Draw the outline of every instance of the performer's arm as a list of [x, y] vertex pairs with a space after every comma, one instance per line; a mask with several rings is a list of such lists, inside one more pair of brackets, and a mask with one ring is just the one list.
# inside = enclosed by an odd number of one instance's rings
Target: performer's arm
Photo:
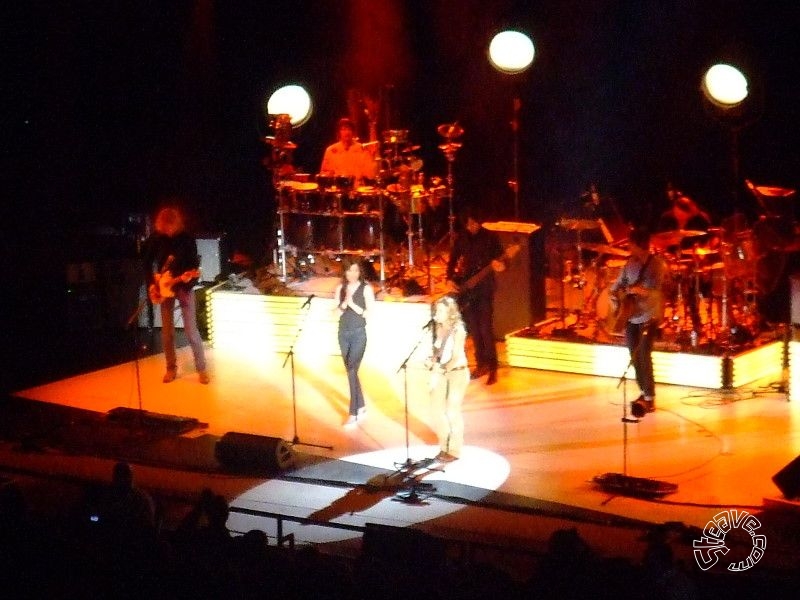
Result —
[[491, 232], [491, 253], [490, 255], [494, 257], [491, 262], [492, 268], [495, 272], [501, 272], [506, 269], [506, 265], [504, 261], [505, 257], [505, 253], [500, 242], [500, 240], [496, 233]]
[[341, 283], [336, 286], [334, 294], [334, 299], [336, 300], [336, 304], [334, 310], [336, 312], [340, 315], [346, 310], [347, 306], [347, 302], [341, 300], [342, 285]]
[[449, 371], [456, 367], [466, 364], [465, 346], [466, 336], [466, 330], [462, 327], [458, 327], [453, 333], [451, 354], [448, 361], [443, 366], [445, 372]]
[[325, 151], [320, 169], [320, 173], [334, 172], [334, 169], [332, 151], [331, 147], [328, 147]]

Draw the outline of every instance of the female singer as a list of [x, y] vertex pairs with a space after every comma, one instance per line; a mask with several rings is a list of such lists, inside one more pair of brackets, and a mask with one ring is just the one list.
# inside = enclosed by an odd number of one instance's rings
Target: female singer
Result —
[[350, 394], [349, 416], [344, 425], [349, 426], [355, 425], [359, 417], [364, 417], [366, 410], [361, 384], [358, 375], [358, 371], [365, 352], [367, 340], [366, 331], [366, 319], [375, 302], [374, 292], [371, 286], [364, 280], [361, 265], [358, 259], [344, 259], [343, 264], [343, 273], [342, 282], [337, 286], [333, 297], [338, 300], [336, 309], [339, 313], [338, 339], [341, 353], [347, 372]]
[[448, 462], [458, 459], [463, 445], [464, 425], [462, 410], [462, 402], [470, 380], [470, 376], [465, 348], [466, 330], [456, 300], [450, 296], [445, 296], [435, 302], [434, 307], [435, 338], [433, 348], [433, 356], [428, 363], [431, 373], [429, 388], [432, 406], [438, 415], [437, 432], [440, 448], [437, 460]]

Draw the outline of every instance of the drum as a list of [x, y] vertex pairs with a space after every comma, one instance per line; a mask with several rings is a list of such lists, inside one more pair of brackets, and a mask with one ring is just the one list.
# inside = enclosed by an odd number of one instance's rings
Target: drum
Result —
[[343, 219], [343, 240], [345, 250], [370, 252], [377, 251], [380, 245], [380, 220], [378, 215], [366, 213], [367, 214], [348, 214]]
[[341, 190], [348, 191], [353, 189], [355, 184], [355, 177], [349, 176], [336, 176], [334, 179], [334, 184], [337, 189]]
[[422, 185], [413, 185], [411, 188], [409, 207], [410, 214], [422, 214], [428, 206], [428, 201], [429, 195]]
[[723, 242], [721, 247], [722, 255], [722, 260], [728, 278], [747, 277], [754, 275], [756, 263], [758, 257], [755, 246], [755, 242], [752, 235], [752, 231], [748, 230], [740, 233], [732, 237], [730, 242]]
[[315, 178], [318, 185], [322, 190], [333, 188], [335, 185], [335, 177], [332, 172], [318, 173]]
[[722, 261], [711, 265], [705, 268], [708, 274], [708, 278], [710, 281], [710, 287], [712, 296], [718, 298], [727, 295], [728, 290], [726, 289], [727, 283], [725, 269], [725, 265]]
[[380, 211], [380, 189], [372, 186], [359, 186], [345, 198], [343, 198], [343, 208], [344, 212], [361, 213]]
[[383, 138], [383, 142], [387, 144], [403, 144], [407, 143], [408, 139], [409, 130], [401, 129], [395, 130], [386, 130], [382, 132]]
[[294, 184], [289, 187], [292, 191], [291, 211], [310, 213], [324, 212], [322, 204], [322, 197], [316, 183], [307, 182], [309, 183], [291, 182]]
[[342, 249], [341, 221], [339, 217], [322, 216], [308, 213], [286, 213], [282, 215], [284, 227], [284, 243], [300, 252], [309, 252]]

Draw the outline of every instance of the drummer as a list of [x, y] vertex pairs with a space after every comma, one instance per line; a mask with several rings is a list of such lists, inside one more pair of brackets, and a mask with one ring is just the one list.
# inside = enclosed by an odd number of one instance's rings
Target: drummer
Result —
[[[695, 273], [704, 267], [715, 253], [719, 242], [718, 237], [707, 234], [711, 228], [711, 220], [708, 214], [700, 208], [694, 200], [669, 184], [666, 192], [672, 206], [661, 215], [656, 230], [658, 232], [685, 232], [692, 235], [677, 235], [676, 253], [679, 267], [689, 262]], [[700, 289], [697, 289], [695, 277], [689, 277], [687, 293], [685, 299], [692, 323], [692, 331], [702, 332], [702, 322], [699, 311], [698, 296], [706, 291], [708, 281], [700, 280]]]
[[321, 165], [320, 175], [330, 177], [342, 177], [348, 179], [351, 187], [363, 185], [365, 181], [375, 179], [377, 167], [374, 157], [377, 146], [363, 145], [357, 141], [355, 126], [349, 118], [343, 118], [338, 121], [338, 141], [326, 148]]
[[670, 201], [670, 208], [661, 215], [656, 231], [687, 230], [708, 231], [711, 225], [711, 220], [709, 215], [699, 207], [695, 201], [681, 191], [668, 186], [667, 195]]

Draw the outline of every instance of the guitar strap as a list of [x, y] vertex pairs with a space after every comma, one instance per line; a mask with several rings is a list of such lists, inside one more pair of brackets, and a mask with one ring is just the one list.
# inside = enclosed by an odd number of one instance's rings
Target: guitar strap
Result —
[[625, 287], [629, 288], [632, 287], [640, 283], [653, 257], [653, 253], [649, 253], [648, 257], [639, 272], [637, 276], [636, 280], [630, 283]]

